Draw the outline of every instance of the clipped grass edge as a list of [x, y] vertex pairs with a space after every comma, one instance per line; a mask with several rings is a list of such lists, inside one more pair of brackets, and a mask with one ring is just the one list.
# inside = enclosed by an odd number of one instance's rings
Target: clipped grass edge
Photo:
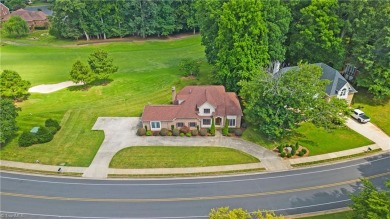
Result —
[[64, 176], [73, 176], [80, 177], [84, 174], [81, 173], [71, 172], [60, 172], [60, 173], [52, 171], [33, 170], [29, 169], [17, 168], [4, 166], [0, 166], [0, 170], [16, 172], [29, 173], [39, 174], [46, 175]]
[[326, 215], [332, 215], [336, 214], [341, 213], [352, 211], [353, 210], [349, 207], [344, 207], [342, 208], [332, 209], [330, 210], [320, 211], [305, 213], [293, 215], [289, 215], [284, 218], [287, 219], [301, 219], [310, 218], [314, 218]]
[[370, 151], [359, 153], [351, 155], [334, 158], [322, 160], [315, 161], [302, 163], [298, 164], [291, 164], [292, 167], [302, 167], [307, 166], [324, 163], [331, 162], [335, 161], [348, 159], [358, 157], [360, 157], [373, 154], [376, 153], [378, 153], [383, 150], [379, 148], [380, 149], [375, 149]]
[[264, 168], [253, 168], [255, 169], [235, 170], [228, 171], [208, 172], [191, 173], [173, 174], [108, 174], [108, 178], [158, 178], [177, 177], [181, 177], [202, 176], [213, 176], [218, 175], [229, 174], [246, 173], [261, 172], [267, 170]]

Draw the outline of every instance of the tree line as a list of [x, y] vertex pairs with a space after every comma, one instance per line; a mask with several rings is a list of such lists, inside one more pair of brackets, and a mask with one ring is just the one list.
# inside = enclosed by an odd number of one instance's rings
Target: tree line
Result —
[[195, 7], [194, 9], [195, 0], [166, 0], [162, 1], [140, 0], [103, 0], [99, 1], [81, 0], [58, 0], [54, 2], [53, 10], [54, 14], [51, 20], [51, 26], [50, 33], [59, 38], [64, 38], [77, 39], [84, 37], [88, 40], [92, 38], [99, 39], [105, 39], [113, 37], [136, 36], [145, 37], [153, 35], [158, 36], [166, 36], [173, 33], [195, 31], [197, 27], [195, 16]]

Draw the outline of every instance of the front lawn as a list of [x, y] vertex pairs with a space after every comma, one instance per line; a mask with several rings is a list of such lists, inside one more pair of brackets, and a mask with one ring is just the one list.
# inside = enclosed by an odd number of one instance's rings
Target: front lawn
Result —
[[358, 108], [362, 110], [371, 118], [371, 122], [378, 126], [380, 128], [388, 135], [390, 135], [390, 101], [389, 99], [379, 102], [374, 100], [373, 96], [370, 94], [365, 90], [361, 88], [359, 88], [359, 92], [354, 95], [353, 101], [353, 105], [351, 105], [355, 108]]
[[306, 217], [300, 218], [303, 219], [340, 219], [338, 218], [347, 219], [351, 219], [352, 217], [352, 211], [345, 211], [341, 212], [335, 213], [321, 215]]
[[281, 144], [300, 142], [298, 143], [309, 149], [310, 153], [310, 156], [334, 152], [355, 148], [368, 145], [374, 143], [363, 136], [348, 128], [347, 127], [334, 130], [329, 132], [322, 128], [315, 127], [312, 123], [304, 123], [297, 129], [297, 133], [293, 136], [291, 136], [279, 141], [273, 141], [269, 140], [264, 136], [250, 127], [243, 133], [243, 138], [249, 141], [256, 143], [269, 149], [272, 149], [277, 146]]
[[[69, 166], [89, 166], [104, 138], [103, 131], [90, 131], [96, 120], [100, 116], [133, 117], [140, 116], [146, 104], [169, 104], [171, 97], [171, 88], [174, 84], [180, 90], [182, 86], [192, 83], [200, 83], [200, 80], [180, 81], [181, 73], [179, 69], [179, 63], [182, 58], [204, 58], [204, 49], [200, 44], [200, 36], [193, 36], [177, 40], [134, 42], [123, 42], [93, 45], [78, 46], [73, 43], [65, 46], [63, 41], [43, 45], [37, 44], [8, 44], [0, 47], [1, 70], [6, 69], [16, 70], [23, 78], [29, 80], [33, 85], [55, 83], [66, 81], [73, 62], [79, 59], [86, 61], [89, 54], [97, 48], [105, 49], [113, 56], [115, 64], [119, 66], [119, 71], [113, 75], [113, 81], [105, 86], [96, 86], [84, 91], [78, 87], [73, 87], [48, 94], [42, 94], [32, 93], [28, 100], [18, 104], [21, 110], [17, 119], [17, 124], [19, 128], [18, 134], [12, 141], [1, 147], [0, 152], [1, 159], [31, 163], [39, 160], [41, 164], [57, 165], [64, 163]], [[43, 124], [48, 117], [61, 121], [61, 129], [51, 142], [23, 148], [18, 146], [17, 139], [21, 132]], [[210, 67], [203, 63], [201, 71]], [[203, 76], [208, 77], [207, 72], [201, 72]]]
[[228, 148], [216, 147], [209, 147], [167, 146], [138, 146], [136, 147], [132, 147], [126, 148], [120, 151], [115, 155], [110, 164], [110, 168], [164, 168], [187, 167], [197, 167], [214, 166], [240, 164], [255, 163], [260, 161], [254, 157], [244, 153], [243, 152]]

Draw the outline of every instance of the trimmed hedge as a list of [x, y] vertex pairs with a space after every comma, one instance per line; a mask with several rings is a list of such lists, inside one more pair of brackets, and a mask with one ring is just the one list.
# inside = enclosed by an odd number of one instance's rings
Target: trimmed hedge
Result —
[[59, 121], [57, 121], [53, 119], [50, 118], [46, 120], [45, 123], [45, 127], [54, 127], [58, 130], [57, 131], [61, 129], [61, 127], [58, 122]]
[[205, 129], [201, 129], [199, 132], [200, 135], [203, 136], [207, 136], [207, 130]]
[[193, 136], [197, 136], [199, 133], [197, 129], [193, 130], [191, 132], [192, 137]]
[[146, 136], [152, 136], [153, 133], [149, 130], [147, 131], [146, 132]]
[[37, 141], [36, 135], [30, 132], [26, 131], [24, 131], [21, 135], [18, 140], [18, 145], [21, 147], [27, 147], [32, 145], [36, 143]]
[[240, 129], [236, 129], [235, 131], [235, 135], [238, 136], [242, 136], [242, 130]]
[[175, 136], [179, 136], [180, 132], [179, 130], [175, 128], [174, 130], [173, 128], [172, 135]]
[[137, 135], [140, 136], [144, 136], [146, 134], [146, 130], [143, 128], [139, 128], [137, 131]]
[[182, 133], [186, 134], [190, 132], [191, 131], [189, 127], [185, 126], [184, 126], [180, 128], [180, 133]]
[[167, 128], [162, 128], [160, 131], [160, 135], [163, 136], [167, 136], [169, 131]]

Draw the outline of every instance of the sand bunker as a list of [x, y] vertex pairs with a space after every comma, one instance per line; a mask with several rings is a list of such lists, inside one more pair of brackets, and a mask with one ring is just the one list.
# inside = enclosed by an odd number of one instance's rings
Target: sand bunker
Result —
[[28, 90], [29, 92], [36, 93], [51, 93], [68, 87], [73, 86], [79, 86], [84, 84], [80, 83], [77, 84], [71, 81], [65, 81], [67, 82], [63, 82], [55, 84], [45, 84], [32, 87]]

